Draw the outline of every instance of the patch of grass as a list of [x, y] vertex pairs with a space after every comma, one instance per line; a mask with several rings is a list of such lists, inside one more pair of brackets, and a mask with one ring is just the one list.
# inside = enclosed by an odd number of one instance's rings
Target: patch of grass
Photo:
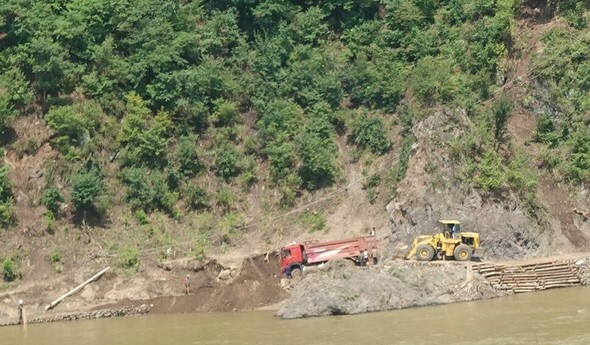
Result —
[[374, 173], [365, 180], [362, 187], [366, 192], [367, 193], [367, 197], [370, 203], [373, 204], [375, 203], [378, 193], [378, 186], [379, 186], [381, 182], [381, 178], [379, 174], [378, 173]]
[[63, 270], [63, 257], [60, 251], [56, 249], [50, 254], [49, 260], [51, 265], [55, 271], [57, 273], [61, 273]]
[[134, 215], [139, 225], [145, 225], [149, 224], [149, 220], [148, 216], [144, 210], [140, 209], [139, 209], [134, 212]]
[[299, 221], [307, 231], [311, 233], [321, 231], [326, 229], [326, 219], [324, 215], [320, 213], [314, 211], [312, 212], [306, 212], [302, 213], [299, 217]]
[[223, 218], [218, 222], [217, 227], [226, 239], [230, 240], [230, 241], [236, 238], [241, 234], [240, 229], [244, 224], [243, 219], [243, 215], [239, 213], [235, 212], [230, 212], [225, 214]]
[[127, 247], [124, 251], [119, 254], [117, 263], [119, 268], [121, 268], [125, 273], [129, 274], [133, 274], [137, 272], [139, 268], [140, 261], [139, 260], [138, 250], [133, 247]]
[[31, 138], [27, 140], [21, 140], [14, 143], [13, 148], [18, 156], [20, 158], [22, 158], [26, 155], [31, 155], [35, 154], [38, 149], [39, 149], [40, 145], [36, 138]]

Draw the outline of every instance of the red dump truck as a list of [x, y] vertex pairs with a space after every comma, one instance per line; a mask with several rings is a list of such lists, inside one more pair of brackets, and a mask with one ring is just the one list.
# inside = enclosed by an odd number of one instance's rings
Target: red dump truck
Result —
[[353, 238], [324, 242], [315, 242], [317, 241], [298, 243], [293, 243], [285, 246], [281, 249], [280, 258], [281, 272], [294, 277], [301, 276], [303, 268], [307, 266], [317, 265], [331, 260], [340, 259], [349, 259], [357, 264], [362, 265], [368, 260], [376, 263], [377, 241], [376, 236], [365, 236]]

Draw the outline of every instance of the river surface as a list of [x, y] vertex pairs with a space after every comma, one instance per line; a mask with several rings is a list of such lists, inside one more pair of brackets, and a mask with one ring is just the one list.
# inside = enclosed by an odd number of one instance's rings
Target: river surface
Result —
[[355, 345], [368, 344], [533, 344], [590, 344], [590, 287], [578, 287], [515, 295], [502, 298], [437, 306], [349, 316], [341, 316], [292, 320], [282, 320], [275, 318], [271, 312], [207, 313], [134, 316], [130, 317], [4, 327], [0, 328], [0, 345], [25, 344], [87, 345], [187, 344], [258, 344], [262, 345], [321, 344]]

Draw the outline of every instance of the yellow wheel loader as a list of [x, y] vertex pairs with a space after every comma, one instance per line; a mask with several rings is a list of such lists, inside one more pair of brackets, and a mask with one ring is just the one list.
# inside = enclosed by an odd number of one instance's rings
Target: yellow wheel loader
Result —
[[420, 261], [430, 261], [436, 256], [449, 257], [453, 257], [458, 261], [469, 261], [474, 256], [480, 256], [484, 253], [480, 246], [480, 238], [479, 233], [471, 232], [461, 232], [460, 226], [460, 222], [455, 220], [440, 220], [439, 222], [442, 226], [442, 232], [432, 235], [422, 235], [418, 236], [414, 239], [412, 248], [405, 258], [409, 259], [415, 256]]

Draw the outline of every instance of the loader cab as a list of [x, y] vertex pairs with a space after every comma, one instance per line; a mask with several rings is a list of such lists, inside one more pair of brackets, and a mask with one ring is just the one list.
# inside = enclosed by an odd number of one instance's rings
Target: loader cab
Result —
[[438, 222], [442, 225], [442, 229], [441, 233], [443, 233], [445, 238], [449, 239], [454, 238], [460, 238], [461, 236], [461, 229], [460, 222], [456, 220], [441, 220]]

